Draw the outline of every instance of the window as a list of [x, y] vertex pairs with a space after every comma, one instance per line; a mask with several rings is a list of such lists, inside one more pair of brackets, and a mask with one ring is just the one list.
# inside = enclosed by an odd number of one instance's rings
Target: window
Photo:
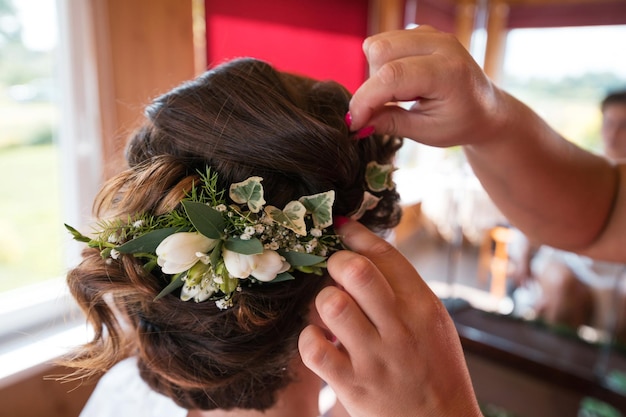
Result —
[[95, 68], [91, 2], [87, 0], [0, 0], [0, 149], [0, 172], [3, 176], [0, 186], [0, 326], [0, 378], [50, 359], [72, 346], [84, 341], [86, 327], [65, 286], [64, 275], [67, 268], [79, 259], [79, 247], [64, 230], [63, 222], [74, 225], [87, 224], [94, 191], [98, 189], [101, 176], [100, 128], [98, 114], [97, 73]]
[[54, 9], [54, 0], [45, 0], [35, 4], [21, 0], [0, 0], [0, 105], [0, 176], [4, 179], [0, 185], [0, 264], [0, 292], [42, 281], [63, 275], [63, 264], [61, 226], [58, 141], [59, 121], [59, 110], [56, 100], [58, 96], [58, 84], [55, 79], [57, 36]]
[[626, 24], [616, 26], [597, 26], [527, 29], [515, 29], [510, 31], [507, 38], [502, 84], [505, 89], [537, 111], [554, 128], [570, 140], [590, 150], [601, 152], [600, 129], [601, 123], [600, 102], [609, 91], [626, 88], [626, 67], [623, 60], [618, 58], [621, 53], [618, 46], [626, 43]]

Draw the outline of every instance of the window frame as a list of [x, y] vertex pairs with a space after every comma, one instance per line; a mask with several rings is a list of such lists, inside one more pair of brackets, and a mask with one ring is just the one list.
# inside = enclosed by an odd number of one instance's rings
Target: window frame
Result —
[[[59, 32], [58, 53], [58, 74], [60, 119], [58, 149], [60, 153], [62, 216], [64, 222], [74, 225], [84, 225], [89, 223], [91, 204], [102, 179], [102, 164], [100, 112], [99, 75], [94, 52], [95, 38], [92, 21], [93, 12], [90, 0], [55, 0]], [[48, 361], [62, 351], [83, 342], [88, 332], [83, 315], [69, 293], [64, 277], [58, 277], [39, 283], [10, 290], [0, 294], [0, 340], [2, 344], [0, 351], [0, 363], [6, 362], [0, 375], [0, 380], [19, 372]], [[79, 262], [81, 249], [79, 243], [73, 241], [68, 233], [63, 241], [66, 267], [71, 267]], [[70, 334], [70, 337], [54, 338], [59, 334]]]

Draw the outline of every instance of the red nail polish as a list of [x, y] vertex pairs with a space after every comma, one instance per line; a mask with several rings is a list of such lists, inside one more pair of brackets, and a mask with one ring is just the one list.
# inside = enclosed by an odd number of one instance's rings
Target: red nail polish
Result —
[[362, 139], [367, 137], [373, 134], [375, 130], [375, 127], [370, 125], [365, 127], [361, 129], [356, 132], [356, 138], [358, 139]]
[[342, 216], [334, 216], [333, 219], [333, 224], [335, 229], [339, 229], [344, 225], [350, 220], [348, 217]]
[[344, 121], [348, 128], [350, 128], [352, 123], [352, 117], [350, 112], [348, 111], [345, 116]]

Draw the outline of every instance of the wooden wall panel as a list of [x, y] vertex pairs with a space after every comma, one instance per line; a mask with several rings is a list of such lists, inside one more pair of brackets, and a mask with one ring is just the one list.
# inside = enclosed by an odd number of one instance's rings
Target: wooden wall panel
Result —
[[83, 383], [75, 382], [62, 383], [46, 378], [52, 375], [57, 376], [71, 373], [70, 369], [43, 364], [6, 379], [0, 387], [0, 416], [13, 417], [78, 417], [81, 411], [95, 387], [97, 380]]
[[165, 92], [183, 81], [193, 78], [195, 74], [193, 33], [192, 0], [96, 0], [93, 4], [93, 18], [96, 37], [103, 131], [103, 151], [105, 163], [105, 177], [119, 170], [122, 161], [126, 138], [142, 119], [144, 107], [156, 96]]

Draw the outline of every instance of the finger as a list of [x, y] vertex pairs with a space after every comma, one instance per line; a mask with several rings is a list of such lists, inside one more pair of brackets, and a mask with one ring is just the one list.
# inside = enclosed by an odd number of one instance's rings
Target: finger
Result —
[[327, 339], [322, 329], [314, 325], [309, 325], [303, 329], [299, 336], [298, 347], [303, 363], [323, 380], [332, 385], [337, 381], [350, 381], [353, 377], [353, 369], [349, 357], [334, 344]]
[[350, 113], [352, 117], [351, 129], [356, 130], [364, 126], [372, 118], [375, 113], [383, 108], [388, 102], [411, 101], [418, 97], [429, 99], [439, 98], [434, 86], [442, 86], [438, 81], [442, 75], [443, 57], [439, 55], [429, 55], [427, 56], [417, 56], [399, 59], [386, 63], [357, 89], [350, 102]]
[[441, 43], [447, 39], [446, 34], [438, 31], [432, 27], [424, 25], [414, 29], [384, 32], [367, 38], [363, 43], [363, 51], [369, 64], [370, 74], [375, 73], [384, 63], [401, 58], [417, 55], [428, 55], [433, 53]]
[[[350, 250], [362, 255], [369, 259], [379, 272], [378, 277], [383, 277], [389, 284], [394, 293], [408, 292], [427, 287], [411, 263], [395, 248], [391, 244], [375, 234], [361, 224], [355, 221], [349, 221], [340, 228], [342, 240]], [[336, 275], [344, 280], [341, 284], [345, 286], [350, 284], [351, 277], [346, 277], [337, 271]], [[333, 257], [331, 256], [328, 267], [330, 274], [334, 277], [331, 267]], [[367, 274], [370, 270], [365, 269], [360, 273]], [[374, 285], [375, 281], [367, 284]], [[338, 252], [332, 256], [342, 253]]]
[[345, 349], [353, 355], [357, 356], [363, 351], [362, 346], [364, 339], [374, 344], [380, 337], [376, 324], [372, 322], [362, 309], [347, 291], [332, 286], [323, 289], [317, 296], [315, 302], [316, 308], [320, 317], [323, 322]]
[[434, 115], [426, 109], [422, 110], [415, 106], [410, 109], [406, 109], [394, 104], [390, 105], [386, 105], [376, 111], [367, 122], [367, 125], [374, 126], [376, 132], [410, 139], [423, 144], [439, 147], [445, 147], [458, 144], [453, 139], [455, 136], [450, 135], [450, 140], [442, 140], [440, 136], [445, 135], [446, 126], [441, 127], [442, 119]]
[[348, 251], [341, 251], [332, 255], [328, 261], [328, 271], [331, 277], [344, 288], [345, 292], [335, 287], [327, 287], [317, 296], [316, 303], [319, 314], [323, 321], [349, 352], [359, 351], [363, 340], [374, 342], [380, 338], [380, 330], [393, 325], [397, 321], [396, 304], [396, 295], [386, 279], [372, 261], [361, 255]]

